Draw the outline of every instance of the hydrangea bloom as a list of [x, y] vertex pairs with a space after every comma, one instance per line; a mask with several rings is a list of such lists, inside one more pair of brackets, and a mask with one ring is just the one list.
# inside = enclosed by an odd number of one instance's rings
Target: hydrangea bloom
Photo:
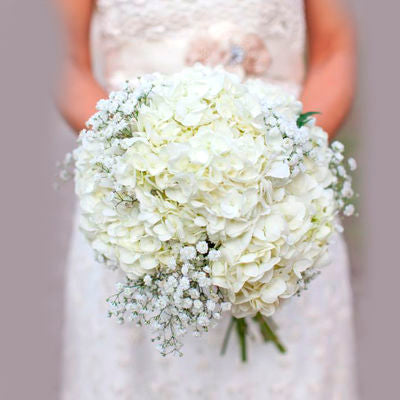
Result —
[[[300, 119], [303, 104], [279, 88], [256, 81], [241, 82], [239, 78], [222, 70], [197, 66], [171, 76], [151, 75], [126, 84], [121, 91], [111, 93], [109, 99], [100, 101], [97, 113], [88, 121], [88, 130], [81, 132], [78, 149], [74, 152], [76, 185], [81, 207], [81, 228], [97, 253], [110, 265], [120, 267], [131, 281], [141, 280], [150, 282], [150, 276], [178, 269], [191, 270], [185, 263], [190, 263], [200, 254], [206, 254], [205, 274], [232, 305], [232, 314], [237, 317], [252, 316], [259, 312], [265, 316], [272, 315], [280, 301], [295, 295], [325, 258], [329, 239], [337, 228], [336, 216], [341, 209], [350, 214], [349, 200], [353, 195], [350, 178], [345, 168], [342, 145], [337, 141], [329, 148], [326, 132], [315, 125], [313, 118]], [[213, 312], [212, 299], [206, 299], [205, 311]], [[196, 281], [201, 287], [201, 277], [196, 276]], [[195, 324], [205, 325], [205, 318]], [[351, 168], [355, 167], [355, 161], [350, 161]]]

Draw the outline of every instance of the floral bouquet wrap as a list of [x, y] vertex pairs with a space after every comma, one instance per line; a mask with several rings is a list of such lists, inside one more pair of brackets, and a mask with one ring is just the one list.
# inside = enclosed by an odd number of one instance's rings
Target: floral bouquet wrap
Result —
[[[259, 325], [264, 338], [275, 343], [279, 350], [284, 351], [270, 318], [282, 302], [303, 290], [323, 265], [332, 233], [341, 229], [336, 216], [341, 211], [353, 213], [351, 180], [344, 166], [343, 145], [338, 142], [328, 145], [327, 134], [316, 125], [311, 113], [302, 113], [302, 103], [279, 88], [256, 81], [241, 82], [239, 78], [220, 69], [196, 66], [170, 76], [156, 74], [128, 82], [121, 91], [110, 93], [109, 99], [100, 101], [97, 106], [98, 111], [88, 122], [88, 128], [80, 134], [79, 145], [73, 154], [75, 169], [76, 192], [80, 199], [81, 219], [80, 227], [100, 261], [124, 272], [125, 280], [117, 285], [115, 294], [110, 293], [110, 314], [120, 322], [131, 320], [150, 329], [161, 354], [182, 354], [181, 336], [189, 332], [198, 335], [212, 327], [221, 317], [221, 312], [230, 311], [232, 318], [229, 331], [235, 326], [240, 340], [242, 359], [246, 359], [246, 317], [250, 317]], [[349, 164], [352, 170], [355, 162], [351, 158]], [[228, 335], [223, 342], [225, 351]]]

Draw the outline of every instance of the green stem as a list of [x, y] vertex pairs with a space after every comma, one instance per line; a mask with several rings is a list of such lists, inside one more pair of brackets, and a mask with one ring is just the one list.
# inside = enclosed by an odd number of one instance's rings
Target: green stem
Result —
[[223, 344], [221, 350], [221, 355], [223, 355], [227, 352], [226, 351], [231, 334], [233, 327], [236, 321], [237, 320], [233, 317], [231, 317], [231, 319], [224, 337]]
[[286, 353], [286, 348], [283, 346], [278, 337], [272, 329], [265, 318], [259, 313], [253, 318], [259, 323], [261, 331], [261, 332], [265, 340], [270, 340], [274, 343], [278, 350], [282, 353]]
[[271, 338], [268, 331], [265, 327], [263, 323], [258, 317], [259, 316], [255, 316], [251, 319], [253, 319], [253, 321], [259, 325], [260, 331], [262, 335], [265, 342], [267, 342], [271, 341]]
[[241, 352], [241, 356], [242, 362], [246, 362], [247, 360], [247, 349], [246, 342], [247, 328], [247, 324], [245, 318], [239, 318], [241, 319], [236, 319], [236, 330], [238, 335], [240, 348]]

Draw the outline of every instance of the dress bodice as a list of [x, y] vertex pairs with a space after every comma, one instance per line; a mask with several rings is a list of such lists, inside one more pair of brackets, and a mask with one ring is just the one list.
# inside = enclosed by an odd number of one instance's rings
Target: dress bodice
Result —
[[94, 23], [94, 50], [100, 65], [105, 85], [110, 89], [118, 87], [124, 80], [139, 75], [157, 71], [167, 73], [177, 72], [185, 66], [198, 62], [211, 65], [222, 64], [227, 68], [244, 76], [252, 76], [282, 84], [297, 89], [302, 82], [304, 68], [304, 53], [305, 31], [303, 0], [98, 0]]

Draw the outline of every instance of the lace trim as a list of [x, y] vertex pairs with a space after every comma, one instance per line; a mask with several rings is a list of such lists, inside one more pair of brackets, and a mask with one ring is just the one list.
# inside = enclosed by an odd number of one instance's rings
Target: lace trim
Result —
[[287, 40], [291, 47], [299, 48], [303, 45], [304, 37], [304, 17], [302, 0], [97, 0], [97, 13], [100, 20], [101, 32], [104, 38], [112, 39], [112, 44], [116, 45], [122, 41], [130, 40], [136, 37], [152, 40], [159, 40], [166, 37], [175, 36], [186, 30], [193, 30], [193, 26], [200, 31], [223, 20], [232, 22], [245, 31], [256, 33], [265, 38], [278, 38]]

